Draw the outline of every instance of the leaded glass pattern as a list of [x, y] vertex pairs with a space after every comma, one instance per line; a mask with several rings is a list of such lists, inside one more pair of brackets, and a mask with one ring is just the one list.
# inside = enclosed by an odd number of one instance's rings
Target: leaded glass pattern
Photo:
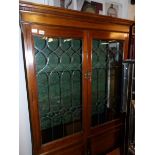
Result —
[[82, 129], [82, 39], [62, 38], [51, 38], [47, 37], [33, 36], [34, 40], [35, 57], [35, 61], [38, 91], [39, 108], [42, 134], [42, 143], [44, 143], [64, 137], [81, 131]]
[[121, 74], [122, 62], [123, 42], [111, 41], [95, 40], [94, 38], [93, 42], [92, 57], [92, 109], [91, 126], [97, 126], [102, 124], [107, 121], [111, 120], [115, 118], [119, 115], [119, 111], [121, 99]]

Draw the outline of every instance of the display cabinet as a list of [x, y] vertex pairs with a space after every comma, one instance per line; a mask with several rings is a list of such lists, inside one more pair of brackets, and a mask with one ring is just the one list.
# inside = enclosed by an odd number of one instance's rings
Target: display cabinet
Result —
[[132, 25], [132, 21], [80, 12], [62, 9], [54, 7], [23, 2], [20, 1], [20, 24], [23, 38], [25, 67], [29, 105], [33, 150], [33, 155], [83, 155], [90, 154], [94, 155], [105, 154], [119, 146], [121, 149], [121, 154], [123, 154], [124, 143], [125, 115], [121, 112], [122, 88], [122, 61], [128, 57], [128, 50], [130, 26]]

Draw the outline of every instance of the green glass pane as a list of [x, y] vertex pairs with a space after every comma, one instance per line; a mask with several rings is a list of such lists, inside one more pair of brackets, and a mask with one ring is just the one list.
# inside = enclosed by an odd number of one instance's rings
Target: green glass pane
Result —
[[40, 113], [41, 115], [45, 115], [49, 110], [49, 105], [48, 90], [48, 79], [46, 74], [42, 73], [37, 76], [38, 88], [39, 86], [38, 93], [39, 103]]
[[68, 72], [63, 72], [61, 76], [61, 87], [62, 91], [61, 96], [61, 100], [64, 107], [65, 108], [69, 108], [71, 105], [71, 82], [70, 73]]
[[46, 118], [42, 117], [41, 120], [41, 125], [42, 129], [45, 129], [49, 127], [50, 125], [51, 127], [51, 119]]
[[70, 49], [66, 50], [66, 52], [65, 52], [68, 56], [72, 57], [73, 53], [74, 55], [74, 50], [72, 48], [68, 48]]
[[61, 38], [57, 38], [45, 37], [34, 36], [35, 60], [36, 71], [38, 91], [40, 119], [41, 123], [42, 143], [45, 143], [73, 134], [82, 130], [82, 70], [82, 39]]
[[75, 106], [80, 106], [80, 101], [79, 103], [80, 100], [82, 88], [81, 90], [81, 83], [80, 85], [81, 81], [81, 77], [82, 79], [81, 74], [79, 71], [75, 71], [74, 73], [73, 71], [72, 78], [72, 97], [73, 103], [72, 101], [74, 107]]
[[98, 49], [100, 44], [100, 40], [93, 40], [93, 50], [97, 50]]
[[63, 56], [60, 57], [60, 61], [61, 65], [68, 65], [64, 67], [67, 67], [70, 62], [70, 57], [65, 53], [61, 55]]
[[48, 62], [45, 68], [46, 73], [47, 72], [50, 72], [55, 69], [56, 69], [57, 66], [59, 62], [59, 60], [57, 56], [58, 55], [56, 55], [53, 53], [51, 53], [48, 57]]
[[93, 40], [92, 55], [92, 118], [91, 125], [93, 126], [97, 126], [102, 124], [107, 121], [114, 119], [119, 115], [119, 105], [121, 101], [121, 68], [123, 43], [121, 42], [114, 41]]
[[98, 111], [96, 111], [97, 97], [97, 92], [98, 94], [97, 89], [98, 89], [97, 84], [98, 80], [97, 82], [97, 72], [98, 71], [94, 70], [92, 72], [92, 113], [96, 113]]
[[72, 40], [72, 49], [75, 51], [77, 51], [81, 49], [81, 41], [77, 39], [75, 40], [76, 39]]
[[59, 46], [59, 40], [54, 38], [55, 39], [51, 38], [46, 39], [48, 40], [47, 43], [48, 47], [50, 51], [55, 51]]
[[103, 101], [106, 96], [106, 86], [107, 78], [106, 80], [107, 74], [107, 73], [105, 69], [100, 70], [102, 69], [100, 69], [98, 72], [98, 97], [100, 102]]
[[35, 48], [42, 50], [42, 49], [46, 47], [46, 40], [44, 38], [36, 36], [34, 36], [34, 44]]
[[47, 46], [46, 48], [42, 50], [45, 55], [47, 56], [52, 52]]
[[61, 96], [60, 91], [60, 84], [59, 80], [60, 82], [59, 74], [57, 73], [52, 73], [50, 76], [49, 90], [50, 98], [51, 104], [50, 102], [51, 106], [51, 107], [53, 110], [52, 112], [54, 113], [59, 112], [61, 100], [60, 102], [61, 97], [60, 94]]
[[76, 65], [81, 64], [81, 59], [80, 55], [79, 55], [76, 53], [75, 52], [72, 56], [72, 64]]
[[69, 38], [65, 39], [60, 39], [60, 48], [64, 51], [68, 50], [71, 46], [71, 39], [67, 39]]
[[35, 55], [36, 65], [37, 72], [38, 72], [46, 66], [46, 61], [47, 63], [46, 58], [43, 53], [39, 52]]

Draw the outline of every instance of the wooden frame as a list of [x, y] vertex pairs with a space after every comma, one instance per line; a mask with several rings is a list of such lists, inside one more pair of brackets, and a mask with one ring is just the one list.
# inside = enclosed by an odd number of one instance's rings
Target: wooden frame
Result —
[[[104, 153], [108, 153], [108, 151], [112, 150], [120, 146], [121, 154], [124, 154], [123, 146], [123, 142], [124, 140], [122, 136], [121, 138], [121, 133], [125, 132], [124, 131], [123, 126], [125, 125], [123, 115], [122, 118], [116, 119], [112, 121], [109, 121], [103, 124], [96, 127], [91, 127], [90, 123], [91, 117], [91, 106], [90, 104], [88, 113], [89, 115], [89, 139], [88, 141], [91, 152], [92, 155], [95, 155], [102, 152]], [[128, 41], [129, 43], [128, 35], [129, 37], [128, 33], [115, 32], [97, 31], [92, 30], [89, 34], [89, 39], [90, 45], [88, 51], [88, 69], [91, 73], [92, 71], [92, 43], [93, 39], [114, 40], [119, 40], [124, 42], [123, 50], [124, 56], [125, 57], [126, 57], [125, 53], [128, 53]], [[91, 84], [91, 79], [89, 79], [88, 83], [88, 92], [89, 96], [88, 103], [92, 103], [92, 99], [91, 101], [92, 96], [91, 89], [92, 91]], [[107, 138], [107, 135], [111, 136], [111, 139]], [[97, 147], [99, 146], [105, 146], [103, 147]], [[117, 145], [114, 144], [117, 143]], [[108, 144], [105, 143], [107, 142]]]
[[[83, 81], [83, 95], [84, 96], [83, 101], [84, 105], [83, 118], [83, 124], [84, 132], [80, 133], [70, 136], [45, 144], [41, 144], [40, 123], [39, 113], [38, 106], [37, 85], [36, 80], [34, 62], [34, 54], [32, 34], [41, 35], [40, 31], [41, 32], [48, 36], [60, 37], [78, 37], [83, 38], [83, 75], [91, 70], [91, 42], [93, 37], [105, 39], [115, 39], [124, 40], [124, 59], [127, 59], [128, 53], [128, 43], [130, 28], [133, 22], [132, 21], [109, 17], [86, 13], [81, 13], [76, 11], [72, 11], [66, 10], [59, 8], [23, 2], [20, 1], [20, 22], [23, 36], [24, 40], [24, 48], [27, 86], [29, 103], [30, 119], [31, 123], [33, 146], [33, 155], [53, 154], [55, 155], [60, 154], [67, 155], [72, 154], [76, 152], [77, 155], [81, 154], [82, 155], [88, 151], [88, 146], [90, 142], [92, 142], [91, 137], [96, 138], [92, 135], [97, 131], [100, 135], [102, 129], [111, 130], [112, 132], [115, 131], [115, 126], [119, 134], [123, 127], [123, 121], [120, 119], [112, 122], [108, 124], [104, 128], [90, 130], [91, 93], [91, 78], [87, 79], [83, 77], [82, 81]], [[36, 31], [32, 33], [32, 29], [38, 30]], [[93, 153], [94, 155], [96, 151], [92, 149]], [[106, 151], [109, 149], [107, 145]]]
[[[70, 29], [57, 28], [53, 27], [53, 28], [47, 26], [29, 25], [23, 25], [24, 37], [25, 41], [24, 39], [25, 45], [29, 43], [29, 49], [26, 45], [25, 48], [25, 59], [27, 71], [27, 79], [29, 96], [30, 108], [32, 130], [32, 134], [33, 138], [35, 141], [33, 144], [34, 149], [34, 154], [42, 154], [44, 151], [49, 150], [56, 151], [55, 148], [64, 149], [60, 147], [62, 146], [66, 147], [70, 144], [71, 145], [76, 144], [83, 144], [83, 137], [84, 139], [83, 133], [78, 133], [71, 137], [66, 137], [61, 140], [57, 140], [53, 142], [50, 142], [46, 144], [41, 144], [41, 134], [39, 113], [38, 104], [38, 93], [36, 79], [36, 73], [34, 63], [35, 65], [34, 58], [34, 54], [33, 43], [32, 34], [39, 35], [38, 33], [32, 33], [31, 30], [33, 29], [37, 29], [38, 31], [38, 28], [45, 32], [46, 36], [59, 37], [63, 37], [84, 38], [84, 33], [81, 31], [77, 31]], [[84, 74], [86, 73], [86, 66], [85, 68], [86, 60], [86, 54], [87, 54], [84, 48], [85, 48], [83, 45], [83, 50], [85, 54], [83, 54], [83, 64], [84, 64], [82, 73]], [[85, 87], [85, 89], [87, 93], [86, 87], [87, 89], [86, 83], [84, 77], [83, 78], [83, 91]], [[86, 98], [83, 98], [83, 103], [84, 103], [83, 107], [86, 107], [85, 102], [86, 104]], [[83, 120], [83, 128], [87, 128], [85, 126], [85, 120]], [[85, 114], [83, 111], [83, 118], [86, 118]], [[85, 94], [82, 96], [86, 96]], [[86, 109], [82, 110], [86, 111]], [[84, 90], [83, 93], [85, 93]]]

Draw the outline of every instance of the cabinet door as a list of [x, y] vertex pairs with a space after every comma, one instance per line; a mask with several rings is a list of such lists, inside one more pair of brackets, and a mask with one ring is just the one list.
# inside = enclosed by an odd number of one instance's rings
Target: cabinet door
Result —
[[[75, 31], [68, 29], [64, 29], [33, 25], [31, 27], [25, 26], [26, 32], [25, 36], [27, 41], [26, 46], [32, 47], [25, 51], [27, 70], [28, 87], [29, 91], [32, 128], [34, 146], [36, 154], [42, 153], [50, 149], [54, 150], [72, 145], [73, 148], [75, 143], [80, 143], [80, 147], [83, 142], [84, 128], [84, 112], [85, 96], [83, 90], [85, 83], [83, 78], [83, 74], [85, 71], [84, 65], [86, 60], [84, 53], [84, 39], [82, 31]], [[81, 153], [83, 149], [80, 149]], [[87, 88], [84, 89], [87, 91]], [[31, 34], [30, 29], [32, 32]]]
[[122, 69], [122, 62], [123, 42], [121, 41], [112, 41], [96, 39], [93, 39], [92, 56], [92, 110], [91, 125], [92, 127], [101, 125], [102, 124], [113, 119], [116, 119], [119, 115], [120, 111], [121, 95], [121, 85], [122, 73], [121, 75]]
[[113, 32], [102, 32], [98, 33], [93, 31], [90, 36], [91, 40], [90, 54], [89, 61], [91, 65], [89, 66], [90, 74], [90, 82], [89, 84], [91, 89], [89, 90], [91, 95], [90, 100], [91, 105], [90, 112], [91, 110], [90, 123], [90, 135], [92, 136], [91, 140], [92, 144], [93, 152], [95, 152], [95, 146], [97, 152], [92, 154], [97, 154], [109, 150], [115, 146], [118, 146], [120, 143], [121, 122], [122, 123], [120, 119], [122, 115], [121, 113], [122, 83], [122, 66], [123, 56], [126, 49], [126, 42], [125, 34], [121, 33]]

